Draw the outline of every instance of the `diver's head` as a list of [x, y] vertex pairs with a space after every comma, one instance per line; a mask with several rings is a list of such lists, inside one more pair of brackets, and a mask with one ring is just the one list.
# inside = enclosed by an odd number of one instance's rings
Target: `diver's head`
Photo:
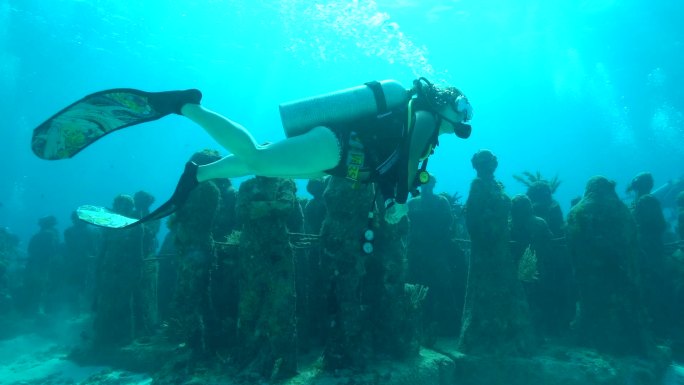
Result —
[[423, 77], [414, 81], [413, 93], [424, 99], [431, 108], [441, 119], [440, 132], [452, 131], [459, 137], [465, 139], [470, 136], [472, 129], [468, 122], [472, 119], [473, 113], [473, 109], [467, 98], [461, 91], [454, 87], [439, 88]]

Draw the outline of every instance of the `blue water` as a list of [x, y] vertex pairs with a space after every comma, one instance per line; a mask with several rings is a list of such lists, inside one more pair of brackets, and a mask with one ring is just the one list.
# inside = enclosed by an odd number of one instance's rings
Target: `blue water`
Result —
[[37, 159], [30, 150], [31, 130], [61, 108], [88, 93], [112, 87], [132, 87], [150, 90], [201, 88], [205, 105], [249, 127], [259, 141], [274, 141], [284, 137], [277, 107], [280, 102], [352, 86], [374, 79], [394, 78], [409, 86], [418, 75], [457, 86], [468, 95], [476, 111], [471, 139], [443, 138], [429, 168], [439, 179], [437, 190], [466, 194], [474, 173], [468, 160], [477, 149], [489, 148], [499, 156], [498, 176], [512, 195], [525, 190], [511, 175], [527, 170], [562, 179], [556, 198], [566, 207], [571, 198], [582, 194], [586, 179], [600, 173], [617, 181], [620, 192], [638, 171], [652, 171], [657, 185], [684, 174], [683, 76], [684, 58], [682, 21], [684, 3], [670, 0], [555, 0], [462, 0], [458, 1], [434, 0], [331, 1], [287, 0], [278, 2], [149, 0], [144, 2], [109, 0], [0, 0], [0, 175], [0, 226], [7, 226], [25, 240], [37, 229], [36, 219], [54, 213], [65, 228], [71, 210], [81, 204], [109, 205], [115, 194], [147, 190], [161, 202], [169, 196], [186, 159], [197, 149], [218, 147], [201, 129], [176, 116], [112, 134], [71, 159], [57, 162]]

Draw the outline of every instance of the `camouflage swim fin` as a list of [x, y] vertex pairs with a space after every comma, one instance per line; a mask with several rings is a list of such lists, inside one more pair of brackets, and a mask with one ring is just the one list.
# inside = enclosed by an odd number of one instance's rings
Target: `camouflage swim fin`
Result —
[[113, 212], [107, 209], [100, 207], [87, 205], [81, 206], [77, 209], [77, 214], [80, 219], [86, 222], [100, 227], [121, 229], [133, 227], [143, 223], [161, 219], [170, 215], [178, 210], [187, 200], [190, 194], [198, 185], [197, 176], [198, 165], [193, 162], [187, 162], [183, 173], [171, 198], [166, 202], [149, 214], [140, 219], [130, 218]]
[[32, 150], [38, 157], [49, 160], [54, 160], [70, 158], [100, 138], [110, 133], [123, 128], [159, 119], [171, 113], [180, 113], [180, 108], [187, 103], [199, 104], [202, 96], [199, 90], [170, 91], [166, 92], [148, 92], [126, 88], [119, 88], [102, 91], [91, 94], [79, 100], [63, 109], [36, 128], [33, 133], [32, 142]]

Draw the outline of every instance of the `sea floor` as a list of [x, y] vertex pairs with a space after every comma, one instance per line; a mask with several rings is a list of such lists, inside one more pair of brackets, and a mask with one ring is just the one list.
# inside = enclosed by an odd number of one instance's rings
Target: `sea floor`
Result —
[[122, 371], [100, 366], [79, 366], [66, 359], [71, 347], [60, 342], [34, 334], [24, 334], [8, 340], [0, 341], [0, 385], [43, 385], [96, 384], [119, 385], [127, 384], [144, 385], [151, 384], [152, 380], [149, 376]]
[[[55, 330], [43, 329], [39, 332], [26, 332], [0, 341], [0, 385], [69, 385], [73, 384], [88, 385], [146, 385], [153, 383], [150, 375], [119, 370], [104, 366], [79, 366], [66, 358], [78, 340], [78, 334], [69, 332], [78, 330], [79, 320], [75, 320], [68, 323], [63, 323], [64, 327], [59, 334]], [[300, 376], [285, 383], [297, 384], [304, 383], [308, 384], [320, 382], [328, 384], [340, 383], [341, 378], [329, 378], [313, 371], [307, 375], [307, 368], [301, 368]], [[684, 385], [684, 366], [676, 364], [669, 367], [662, 385]], [[402, 363], [393, 363], [389, 373], [397, 373], [402, 371]], [[421, 356], [439, 354], [425, 349]], [[311, 376], [318, 378], [312, 381]]]
[[669, 369], [664, 378], [663, 385], [684, 385], [684, 366], [677, 364], [673, 364]]
[[[139, 374], [118, 370], [103, 366], [81, 366], [67, 359], [74, 345], [80, 341], [80, 334], [85, 318], [66, 318], [55, 323], [53, 319], [44, 318], [21, 322], [17, 320], [3, 320], [0, 325], [3, 330], [0, 339], [0, 385], [124, 385], [145, 385], [153, 383], [151, 377], [145, 374]], [[15, 335], [8, 337], [10, 333]]]

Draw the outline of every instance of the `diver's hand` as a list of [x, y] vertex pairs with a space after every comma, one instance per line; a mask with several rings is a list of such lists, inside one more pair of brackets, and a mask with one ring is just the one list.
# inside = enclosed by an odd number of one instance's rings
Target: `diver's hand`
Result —
[[392, 200], [390, 203], [386, 202], [385, 220], [390, 224], [395, 224], [399, 222], [408, 212], [408, 204], [401, 204], [397, 203]]

